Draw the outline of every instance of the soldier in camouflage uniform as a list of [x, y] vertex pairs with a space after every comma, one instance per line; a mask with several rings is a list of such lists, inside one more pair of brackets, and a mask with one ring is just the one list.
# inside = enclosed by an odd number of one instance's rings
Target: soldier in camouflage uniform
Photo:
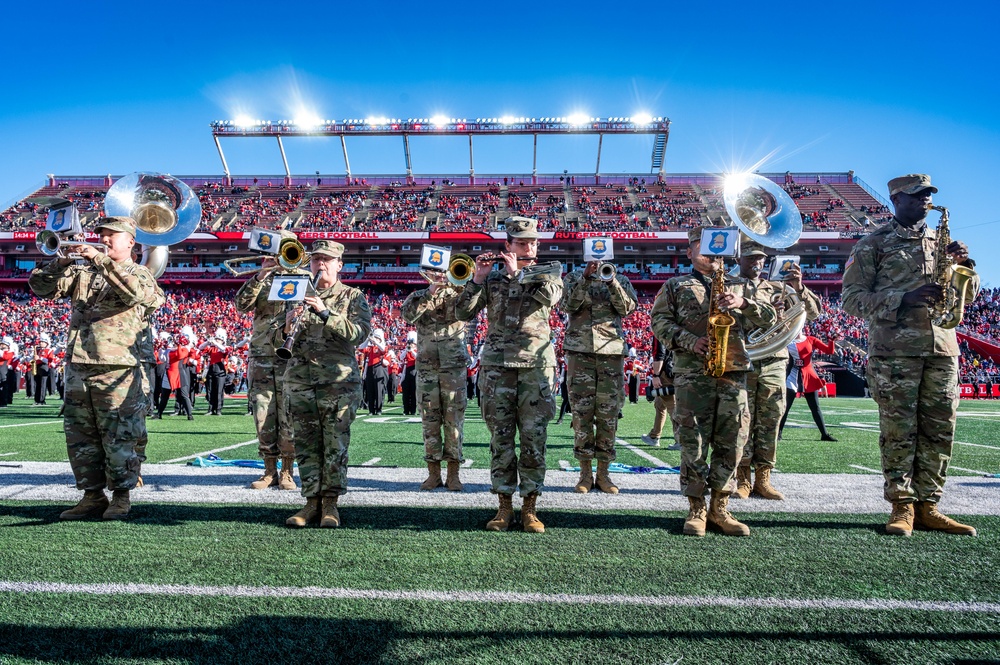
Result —
[[[32, 271], [28, 284], [37, 297], [48, 299], [70, 298], [72, 311], [66, 357], [66, 385], [64, 422], [69, 460], [79, 489], [85, 493], [78, 505], [60, 514], [61, 519], [78, 519], [99, 515], [106, 519], [121, 519], [130, 512], [130, 490], [136, 486], [141, 465], [135, 446], [145, 435], [145, 417], [148, 403], [143, 384], [140, 354], [148, 308], [153, 307], [158, 298], [155, 280], [146, 268], [133, 262], [130, 254], [135, 242], [136, 225], [130, 217], [107, 217], [96, 227], [107, 250], [105, 254], [89, 244], [68, 249], [84, 258], [84, 265], [75, 265], [72, 259], [60, 258]], [[104, 491], [106, 486], [114, 492], [110, 505]]]
[[[651, 327], [663, 344], [675, 352], [674, 378], [676, 391], [675, 435], [681, 446], [681, 488], [689, 500], [690, 510], [684, 526], [684, 534], [704, 536], [707, 522], [713, 524], [727, 535], [748, 535], [750, 529], [729, 514], [727, 507], [736, 468], [746, 441], [750, 422], [745, 377], [752, 366], [745, 350], [745, 330], [755, 326], [770, 327], [777, 318], [772, 305], [746, 297], [746, 280], [726, 276], [724, 293], [717, 294], [717, 305], [735, 318], [736, 323], [729, 328], [725, 370], [721, 378], [707, 375], [705, 369], [706, 354], [709, 348], [708, 325], [712, 276], [723, 259], [700, 255], [701, 228], [690, 229], [687, 254], [693, 265], [692, 274], [669, 279], [658, 293], [651, 312]], [[711, 505], [707, 513], [704, 498], [706, 488], [711, 488]]]
[[[287, 363], [276, 355], [273, 337], [275, 328], [280, 327], [285, 317], [286, 303], [268, 300], [277, 265], [276, 259], [267, 256], [263, 261], [261, 270], [251, 276], [236, 293], [235, 308], [241, 312], [254, 312], [253, 328], [250, 340], [250, 364], [248, 371], [250, 386], [248, 395], [258, 435], [258, 453], [264, 459], [265, 467], [262, 477], [250, 483], [250, 489], [263, 489], [274, 486], [282, 490], [295, 490], [294, 476], [295, 448], [287, 415], [282, 407], [283, 395], [282, 377]], [[280, 232], [282, 240], [295, 240], [294, 233], [284, 230]], [[294, 274], [309, 275], [308, 271], [298, 270]], [[281, 460], [280, 474], [278, 468], [279, 455]]]
[[566, 353], [568, 389], [574, 433], [574, 457], [580, 461], [581, 473], [575, 492], [588, 493], [595, 484], [591, 459], [598, 459], [596, 485], [603, 492], [617, 495], [618, 489], [609, 477], [609, 465], [616, 458], [615, 447], [619, 412], [624, 403], [624, 360], [625, 346], [622, 319], [634, 311], [638, 303], [636, 292], [627, 277], [617, 273], [609, 282], [597, 278], [600, 261], [591, 261], [582, 269], [568, 274], [563, 281], [564, 300], [561, 307], [569, 316], [562, 347]]
[[[140, 358], [142, 370], [142, 389], [147, 398], [146, 415], [155, 414], [156, 408], [153, 400], [156, 362], [154, 346], [156, 333], [153, 324], [154, 313], [165, 303], [165, 295], [161, 287], [155, 283], [154, 277], [155, 297], [153, 304], [145, 309], [145, 313], [143, 317], [144, 326], [140, 351]], [[148, 431], [144, 426], [135, 445], [136, 453], [141, 463], [146, 461], [146, 449], [148, 442]], [[140, 488], [143, 484], [141, 475], [139, 475], [136, 486]]]
[[303, 495], [307, 500], [306, 506], [286, 521], [287, 526], [303, 527], [318, 520], [321, 527], [333, 528], [341, 524], [337, 505], [338, 497], [346, 492], [350, 430], [362, 397], [361, 378], [356, 359], [356, 347], [368, 337], [371, 331], [371, 309], [361, 290], [344, 285], [338, 278], [343, 265], [344, 245], [328, 240], [316, 240], [310, 250], [310, 268], [315, 277], [316, 295], [306, 297], [303, 305], [287, 313], [284, 326], [277, 330], [274, 340], [275, 346], [282, 346], [293, 330], [298, 329], [283, 378], [284, 406], [291, 424]]
[[448, 285], [446, 281], [433, 283], [427, 288], [410, 293], [401, 308], [402, 319], [417, 327], [416, 371], [417, 401], [420, 406], [428, 477], [420, 486], [420, 490], [432, 490], [441, 486], [441, 464], [444, 460], [447, 465], [446, 487], [452, 491], [461, 491], [463, 487], [460, 481], [459, 470], [464, 460], [462, 450], [464, 430], [464, 416], [467, 403], [467, 367], [469, 359], [465, 338], [466, 322], [457, 320], [456, 308], [460, 291]]
[[[751, 494], [768, 500], [783, 500], [784, 495], [770, 484], [770, 475], [776, 463], [777, 438], [785, 404], [785, 383], [788, 353], [784, 343], [777, 351], [753, 361], [752, 368], [747, 374], [747, 394], [751, 417], [750, 431], [736, 475], [737, 486], [732, 498], [746, 499]], [[797, 265], [792, 269], [784, 281], [771, 281], [760, 277], [768, 252], [759, 244], [745, 237], [741, 241], [740, 275], [746, 282], [746, 297], [778, 305], [786, 285], [792, 288], [802, 301], [808, 320], [813, 320], [820, 315], [820, 301], [802, 282], [801, 270]], [[751, 469], [757, 471], [752, 478]]]
[[[856, 244], [846, 265], [843, 283], [843, 307], [847, 313], [867, 319], [869, 329], [867, 378], [871, 392], [879, 406], [881, 462], [885, 479], [884, 496], [894, 506], [886, 530], [891, 535], [909, 536], [915, 527], [976, 536], [976, 529], [942, 515], [938, 509], [952, 452], [958, 402], [958, 346], [955, 331], [932, 325], [927, 307], [938, 301], [943, 291], [934, 280], [937, 232], [927, 227], [926, 217], [932, 194], [938, 191], [927, 174], [911, 174], [890, 180], [888, 186], [895, 213], [893, 219]], [[945, 249], [957, 263], [972, 268], [965, 243], [953, 242]], [[979, 293], [978, 276], [971, 281], [968, 303]]]
[[[556, 362], [549, 322], [550, 312], [562, 296], [561, 271], [556, 264], [550, 267], [556, 273], [527, 276], [521, 271], [534, 263], [537, 252], [537, 220], [512, 216], [506, 220], [507, 239], [504, 251], [497, 257], [484, 255], [477, 258], [474, 277], [465, 287], [456, 307], [458, 319], [466, 321], [473, 319], [482, 308], [487, 308], [488, 329], [482, 350], [479, 383], [483, 415], [491, 434], [491, 468], [492, 490], [499, 498], [499, 513], [485, 525], [488, 530], [507, 531], [513, 519], [512, 494], [518, 489], [523, 499], [521, 519], [523, 529], [528, 532], [544, 533], [544, 524], [537, 518], [536, 501], [544, 485], [547, 426], [557, 410], [553, 394]], [[516, 453], [514, 440], [520, 432], [520, 458]], [[500, 270], [491, 270], [497, 259], [501, 262]]]

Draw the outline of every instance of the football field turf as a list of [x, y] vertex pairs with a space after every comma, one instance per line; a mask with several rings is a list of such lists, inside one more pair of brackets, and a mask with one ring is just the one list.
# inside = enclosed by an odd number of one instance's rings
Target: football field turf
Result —
[[[545, 496], [539, 504], [546, 534], [486, 533], [481, 526], [493, 513], [478, 506], [354, 505], [344, 510], [344, 529], [286, 530], [287, 506], [157, 503], [155, 494], [142, 494], [130, 521], [63, 523], [56, 519], [65, 502], [0, 500], [0, 663], [380, 662], [385, 663], [935, 663], [1000, 662], [1000, 481], [980, 477], [1000, 470], [997, 403], [962, 402], [951, 474], [979, 484], [996, 509], [965, 518], [980, 530], [976, 539], [918, 532], [908, 539], [883, 536], [884, 515], [827, 512], [739, 512], [754, 532], [744, 540], [711, 533], [702, 540], [681, 535], [684, 512], [628, 509], [545, 508]], [[803, 401], [797, 400], [778, 452], [780, 473], [869, 474], [878, 469], [877, 414], [871, 400], [820, 400], [836, 443], [821, 443]], [[149, 461], [161, 463], [215, 450], [223, 459], [255, 458], [253, 427], [242, 400], [230, 400], [224, 416], [150, 421]], [[55, 407], [29, 407], [23, 401], [0, 412], [0, 465], [64, 461], [65, 447]], [[381, 417], [361, 416], [352, 429], [351, 464], [422, 467], [419, 424], [401, 416], [398, 403]], [[642, 445], [653, 411], [645, 401], [625, 407], [618, 461], [632, 465], [678, 464], [679, 453]], [[488, 468], [488, 433], [473, 405], [466, 426], [466, 454], [475, 470]], [[562, 461], [573, 464], [570, 427], [550, 424], [548, 463], [554, 474]], [[664, 487], [676, 488], [676, 476], [662, 476]], [[628, 498], [628, 476], [622, 476], [623, 498]]]

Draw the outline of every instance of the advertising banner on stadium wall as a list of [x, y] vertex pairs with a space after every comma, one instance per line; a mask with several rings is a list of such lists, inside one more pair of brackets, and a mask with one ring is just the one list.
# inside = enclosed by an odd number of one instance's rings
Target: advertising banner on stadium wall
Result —
[[1000, 384], [994, 384], [960, 384], [960, 397], [963, 399], [973, 399], [1000, 398]]

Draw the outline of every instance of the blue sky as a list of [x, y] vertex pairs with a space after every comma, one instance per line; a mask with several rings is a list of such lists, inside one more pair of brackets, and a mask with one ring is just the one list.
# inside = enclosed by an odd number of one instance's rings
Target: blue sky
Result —
[[[669, 173], [714, 172], [757, 164], [765, 171], [854, 171], [884, 196], [888, 178], [910, 172], [928, 172], [941, 190], [934, 201], [951, 209], [952, 236], [968, 241], [985, 281], [1000, 286], [1000, 210], [990, 200], [1000, 168], [1000, 57], [994, 43], [1000, 3], [846, 3], [558, 3], [534, 8], [522, 3], [414, 4], [356, 3], [351, 7], [267, 4], [121, 3], [21, 3], [5, 9], [0, 115], [0, 205], [37, 187], [47, 173], [82, 175], [154, 170], [185, 175], [222, 173], [207, 123], [242, 113], [273, 120], [291, 118], [300, 106], [323, 117], [548, 116], [580, 112], [602, 117], [648, 113], [669, 117], [673, 124], [665, 162]], [[540, 139], [539, 172], [593, 171], [597, 137], [548, 139]], [[476, 142], [476, 172], [531, 171], [531, 138]], [[310, 139], [286, 142], [292, 173], [343, 173], [343, 161], [336, 140]], [[353, 173], [402, 173], [402, 143], [394, 139], [349, 140]], [[234, 139], [223, 143], [233, 174], [280, 174], [282, 167], [275, 143]], [[413, 143], [413, 167], [422, 174], [467, 172], [467, 143], [456, 140]], [[601, 167], [603, 172], [649, 172], [650, 137], [606, 138]]]

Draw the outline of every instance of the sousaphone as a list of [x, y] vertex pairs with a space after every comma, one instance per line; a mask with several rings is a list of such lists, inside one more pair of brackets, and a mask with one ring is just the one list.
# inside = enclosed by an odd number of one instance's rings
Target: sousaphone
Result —
[[108, 216], [128, 216], [135, 220], [137, 227], [136, 239], [143, 247], [141, 263], [158, 279], [165, 271], [169, 256], [169, 247], [188, 238], [201, 220], [201, 206], [197, 196], [189, 186], [173, 176], [152, 172], [137, 172], [121, 178], [110, 187], [105, 198], [105, 211]]

